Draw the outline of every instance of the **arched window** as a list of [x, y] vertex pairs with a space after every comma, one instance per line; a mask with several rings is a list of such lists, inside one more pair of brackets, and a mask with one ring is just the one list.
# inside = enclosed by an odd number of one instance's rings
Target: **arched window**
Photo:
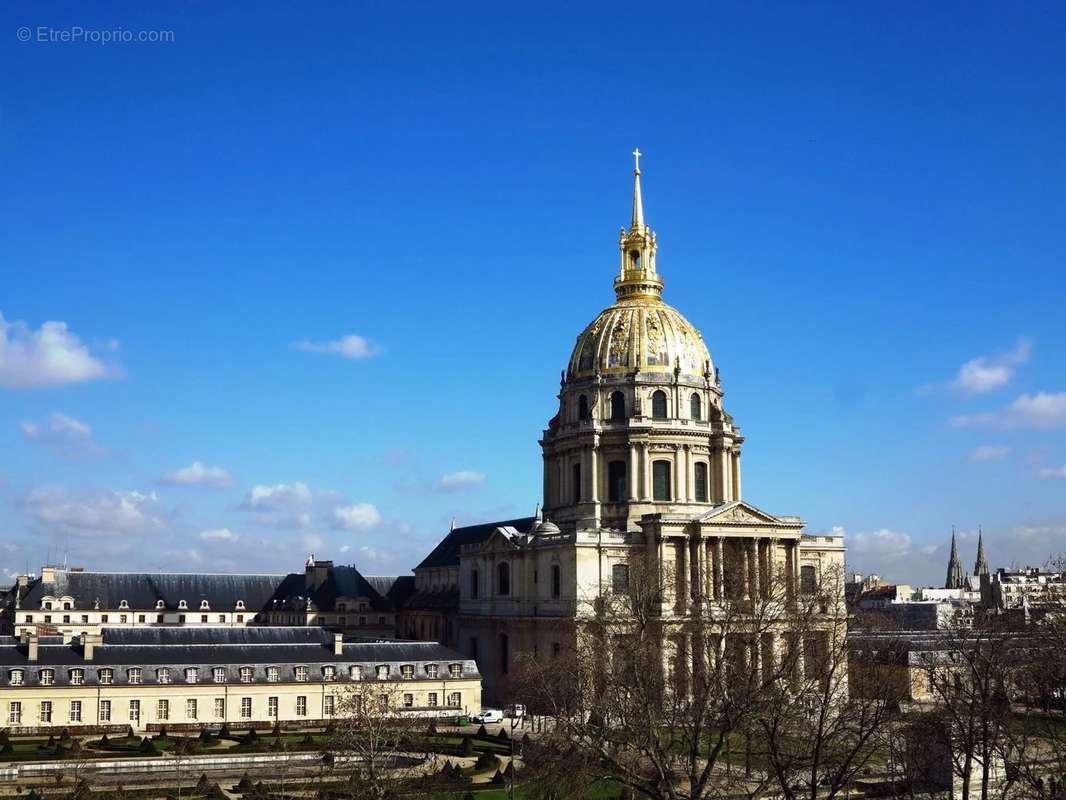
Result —
[[634, 249], [630, 251], [630, 269], [636, 270], [640, 269], [641, 254], [639, 250]]
[[708, 502], [708, 468], [706, 462], [697, 462], [694, 467], [694, 493], [696, 502]]
[[658, 390], [652, 394], [652, 417], [655, 419], [665, 419], [667, 416], [667, 400], [665, 392]]
[[694, 392], [691, 396], [690, 401], [690, 415], [693, 420], [702, 420], [702, 401], [699, 394]]
[[610, 397], [610, 421], [615, 422], [621, 422], [626, 419], [625, 398], [624, 393], [620, 391], [614, 391]]
[[587, 397], [583, 394], [579, 396], [578, 407], [578, 417], [581, 422], [590, 419], [589, 402]]
[[608, 502], [623, 502], [626, 498], [626, 474], [627, 470], [625, 461], [610, 461], [608, 464]]
[[509, 564], [506, 562], [501, 562], [497, 567], [497, 593], [502, 596], [508, 596], [510, 593], [510, 575]]
[[582, 486], [581, 463], [574, 463], [572, 466], [572, 494], [573, 502], [577, 503], [582, 500]]
[[500, 668], [502, 673], [506, 674], [508, 672], [509, 662], [509, 640], [507, 634], [500, 634], [499, 639]]
[[671, 462], [663, 460], [658, 460], [653, 462], [653, 497], [654, 501], [668, 501], [672, 499], [671, 486]]
[[476, 568], [471, 571], [470, 582], [470, 595], [472, 599], [477, 599], [479, 596], [479, 572]]

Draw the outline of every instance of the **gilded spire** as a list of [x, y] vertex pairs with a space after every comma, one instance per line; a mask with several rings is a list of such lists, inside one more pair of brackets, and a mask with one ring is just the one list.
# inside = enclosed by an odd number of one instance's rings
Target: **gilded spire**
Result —
[[945, 586], [948, 589], [958, 589], [963, 588], [963, 580], [961, 564], [959, 560], [956, 541], [956, 535], [954, 526], [953, 526], [949, 561]]
[[635, 160], [634, 175], [633, 204], [631, 226], [631, 230], [636, 231], [641, 231], [644, 227], [644, 216], [641, 189], [639, 159], [641, 155], [639, 148], [634, 150], [632, 154]]
[[990, 573], [983, 546], [983, 535], [979, 526], [979, 536], [976, 563], [975, 561], [974, 575], [979, 577], [985, 575], [989, 575]]

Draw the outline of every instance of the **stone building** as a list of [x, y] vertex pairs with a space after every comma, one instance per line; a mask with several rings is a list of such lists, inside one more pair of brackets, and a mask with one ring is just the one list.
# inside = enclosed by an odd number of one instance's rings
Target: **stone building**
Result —
[[[671, 580], [661, 599], [659, 614], [685, 639], [683, 620], [708, 613], [727, 595], [764, 596], [776, 582], [787, 582], [791, 593], [811, 589], [843, 568], [844, 549], [842, 536], [805, 536], [799, 517], [766, 513], [742, 499], [741, 430], [724, 406], [722, 384], [702, 335], [679, 311], [662, 301], [663, 281], [657, 266], [657, 236], [645, 222], [639, 161], [635, 169], [631, 224], [619, 237], [619, 266], [614, 282], [615, 300], [580, 333], [561, 379], [558, 411], [542, 435], [544, 515], [527, 530], [513, 521], [479, 526], [480, 535], [448, 544], [449, 554], [458, 543], [458, 567], [453, 556], [440, 564], [448, 586], [457, 574], [458, 604], [454, 633], [457, 646], [479, 662], [487, 696], [502, 702], [515, 659], [520, 652], [547, 659], [573, 645], [580, 621], [594, 616], [598, 597], [627, 589], [637, 558]], [[843, 615], [843, 575], [839, 575], [840, 603], [832, 602], [826, 614]]]
[[16, 734], [85, 728], [109, 731], [175, 729], [225, 724], [235, 727], [262, 727], [277, 724], [320, 726], [338, 713], [347, 691], [357, 691], [384, 700], [396, 713], [423, 716], [455, 716], [480, 709], [480, 681], [475, 662], [437, 644], [353, 637], [316, 628], [253, 627], [249, 628], [113, 628], [78, 636], [0, 636], [0, 708], [6, 729]]

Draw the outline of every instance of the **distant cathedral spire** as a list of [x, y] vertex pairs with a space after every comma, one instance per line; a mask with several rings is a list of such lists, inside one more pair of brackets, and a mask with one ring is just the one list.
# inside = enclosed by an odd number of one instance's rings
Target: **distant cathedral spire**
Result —
[[983, 546], [983, 535], [979, 526], [979, 537], [977, 551], [977, 556], [974, 569], [974, 575], [979, 577], [989, 575], [990, 573]]
[[955, 529], [953, 525], [952, 532], [951, 547], [946, 579], [945, 588], [950, 589], [958, 589], [963, 588], [963, 576], [961, 563], [958, 556]]

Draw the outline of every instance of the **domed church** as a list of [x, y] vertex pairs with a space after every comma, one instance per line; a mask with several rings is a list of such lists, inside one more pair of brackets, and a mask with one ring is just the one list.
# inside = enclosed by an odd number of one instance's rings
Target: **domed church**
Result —
[[594, 615], [599, 597], [628, 590], [636, 559], [676, 578], [665, 583], [658, 609], [679, 652], [686, 651], [684, 620], [710, 612], [726, 595], [767, 596], [774, 585], [787, 584], [792, 592], [816, 583], [827, 570], [843, 568], [842, 536], [805, 536], [800, 518], [767, 513], [741, 499], [741, 431], [725, 408], [721, 382], [703, 335], [683, 314], [663, 300], [664, 282], [657, 265], [657, 236], [645, 221], [639, 154], [636, 150], [630, 228], [621, 230], [613, 301], [579, 335], [561, 378], [558, 411], [542, 434], [543, 510], [533, 517], [454, 529], [416, 570], [416, 593], [409, 608], [457, 594], [457, 606], [433, 623], [442, 640], [477, 660], [488, 702], [507, 702], [507, 685], [520, 654], [551, 660], [573, 645], [581, 621]]

